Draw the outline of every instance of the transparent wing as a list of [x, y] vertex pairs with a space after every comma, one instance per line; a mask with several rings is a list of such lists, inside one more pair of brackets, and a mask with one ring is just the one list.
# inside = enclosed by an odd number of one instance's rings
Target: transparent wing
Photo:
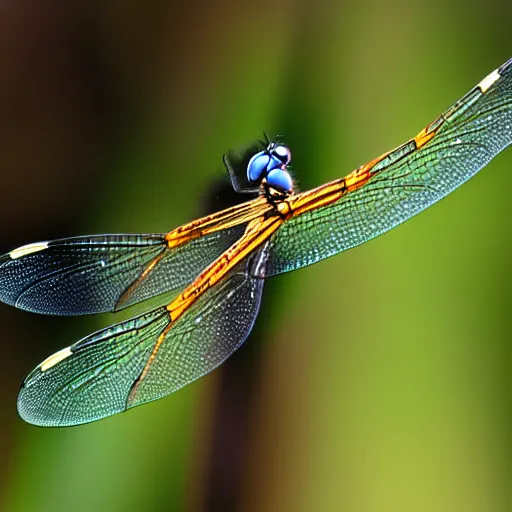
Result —
[[[485, 79], [452, 107], [445, 112], [416, 137], [373, 163], [360, 169], [370, 177], [364, 185], [352, 191], [348, 190], [335, 202], [306, 212], [285, 222], [272, 238], [267, 271], [268, 276], [303, 267], [372, 239], [408, 219], [447, 195], [475, 174], [495, 156], [512, 142], [512, 59]], [[353, 174], [337, 183], [348, 183]]]
[[[170, 394], [214, 369], [240, 347], [250, 332], [258, 312], [263, 286], [261, 258], [261, 250], [246, 262], [241, 263], [223, 280], [200, 297], [195, 304], [169, 327], [169, 312], [163, 307], [100, 331], [53, 355], [40, 365], [25, 379], [18, 397], [18, 412], [25, 421], [42, 426], [67, 426], [90, 422]], [[165, 331], [166, 336], [148, 370], [141, 376], [158, 338]]]
[[[27, 246], [0, 257], [0, 301], [33, 312], [56, 315], [73, 315], [114, 311], [125, 308], [148, 298], [180, 288], [190, 282], [201, 270], [215, 259], [237, 239], [243, 231], [243, 225], [212, 233], [171, 249], [167, 245], [163, 234], [135, 235], [103, 235], [71, 238]], [[136, 282], [152, 262], [156, 263], [140, 282]], [[132, 284], [136, 284], [127, 296], [122, 295]]]

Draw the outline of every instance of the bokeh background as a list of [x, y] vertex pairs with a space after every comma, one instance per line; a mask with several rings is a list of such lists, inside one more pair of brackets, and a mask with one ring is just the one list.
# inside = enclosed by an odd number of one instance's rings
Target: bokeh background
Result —
[[[82, 318], [46, 318], [0, 305], [1, 330], [0, 345], [0, 510], [11, 511], [341, 511], [488, 512], [511, 510], [511, 337], [510, 333], [512, 153], [510, 149], [447, 199], [393, 231], [365, 245], [304, 270], [269, 280], [257, 326], [245, 346], [217, 371], [168, 398], [94, 424], [70, 429], [40, 429], [23, 423], [16, 415], [16, 394], [22, 378], [50, 353], [117, 319], [112, 315]], [[202, 213], [215, 195], [211, 189], [223, 177], [222, 152], [260, 137], [263, 130], [283, 134], [292, 151], [301, 188], [308, 188], [343, 175], [412, 136], [512, 54], [512, 5], [508, 0], [407, 2], [402, 0], [346, 2], [283, 0], [251, 2], [70, 2], [3, 1], [0, 7], [0, 253], [29, 242], [82, 234], [126, 232], [164, 232]]]

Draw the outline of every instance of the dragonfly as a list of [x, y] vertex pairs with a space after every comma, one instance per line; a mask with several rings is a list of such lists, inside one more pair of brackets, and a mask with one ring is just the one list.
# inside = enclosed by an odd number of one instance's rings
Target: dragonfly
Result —
[[119, 311], [149, 299], [158, 300], [158, 307], [89, 335], [48, 357], [25, 378], [16, 403], [22, 420], [41, 426], [69, 426], [92, 422], [160, 398], [174, 392], [216, 368], [243, 344], [256, 321], [266, 278], [304, 267], [370, 240], [400, 224], [446, 196], [479, 171], [512, 142], [512, 58], [490, 74], [410, 140], [340, 178], [310, 190], [299, 192], [290, 173], [291, 149], [279, 140], [260, 141], [243, 151], [229, 151], [223, 158], [233, 187], [237, 192], [254, 194], [245, 202], [190, 222], [164, 234], [100, 235], [70, 238], [24, 245], [0, 257], [0, 300], [27, 311], [51, 315], [75, 315]]

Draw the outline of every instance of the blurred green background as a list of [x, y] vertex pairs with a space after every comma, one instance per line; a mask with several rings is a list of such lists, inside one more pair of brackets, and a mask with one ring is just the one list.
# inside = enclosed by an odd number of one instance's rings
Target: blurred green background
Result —
[[[510, 334], [512, 150], [507, 151], [447, 199], [383, 237], [307, 269], [268, 281], [261, 313], [248, 343], [222, 368], [170, 397], [91, 425], [68, 429], [39, 429], [23, 423], [15, 412], [17, 389], [24, 376], [50, 353], [117, 319], [113, 316], [78, 318], [45, 318], [0, 305], [1, 336], [0, 511], [312, 511], [503, 511], [511, 509], [511, 361]], [[303, 190], [337, 178], [409, 138], [512, 55], [512, 6], [509, 0], [412, 2], [365, 0], [358, 2], [299, 1], [219, 2], [67, 2], [4, 2], [0, 10], [0, 71], [1, 253], [36, 240], [105, 232], [165, 232], [202, 213], [210, 185], [223, 176], [222, 153], [261, 136], [262, 130], [282, 134], [292, 149], [297, 177]]]

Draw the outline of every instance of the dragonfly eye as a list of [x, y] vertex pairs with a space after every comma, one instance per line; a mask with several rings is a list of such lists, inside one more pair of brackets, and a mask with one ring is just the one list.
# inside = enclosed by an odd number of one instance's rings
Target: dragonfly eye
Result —
[[276, 145], [272, 148], [270, 152], [272, 156], [278, 159], [281, 163], [285, 165], [285, 166], [289, 164], [291, 160], [291, 152], [289, 148], [287, 146], [280, 144], [281, 145]]
[[247, 168], [247, 177], [249, 181], [253, 183], [259, 181], [263, 178], [271, 159], [270, 155], [266, 151], [262, 151], [255, 154], [249, 161]]
[[274, 169], [269, 172], [266, 177], [267, 183], [269, 186], [280, 191], [289, 193], [293, 191], [293, 181], [288, 171], [283, 169]]

